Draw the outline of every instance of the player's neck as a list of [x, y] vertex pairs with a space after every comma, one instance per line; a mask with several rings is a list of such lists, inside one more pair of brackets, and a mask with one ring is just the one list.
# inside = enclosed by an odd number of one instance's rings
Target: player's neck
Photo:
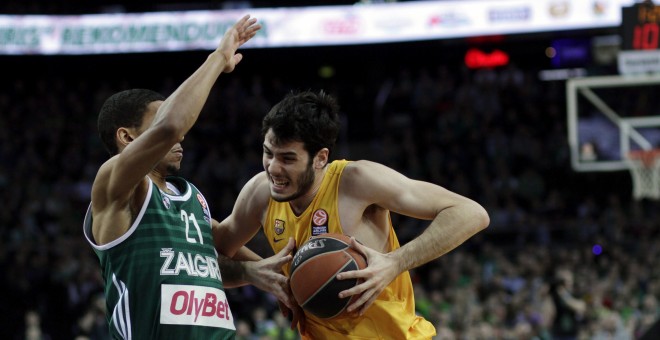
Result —
[[166, 178], [167, 176], [156, 171], [157, 170], [152, 170], [148, 175], [151, 180], [155, 183], [160, 190], [166, 193], [171, 194], [175, 194], [168, 187], [166, 182]]

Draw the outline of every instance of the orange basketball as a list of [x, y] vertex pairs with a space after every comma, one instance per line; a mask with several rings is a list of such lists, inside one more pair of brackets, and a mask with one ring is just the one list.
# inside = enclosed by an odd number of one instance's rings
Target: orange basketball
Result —
[[345, 312], [348, 305], [357, 299], [359, 295], [340, 299], [337, 294], [358, 284], [362, 281], [355, 279], [337, 280], [336, 275], [343, 272], [362, 269], [367, 266], [366, 260], [361, 254], [350, 248], [350, 239], [347, 235], [326, 233], [312, 238], [299, 248], [293, 258], [290, 270], [290, 287], [296, 300], [304, 310], [320, 318], [332, 318], [340, 316]]

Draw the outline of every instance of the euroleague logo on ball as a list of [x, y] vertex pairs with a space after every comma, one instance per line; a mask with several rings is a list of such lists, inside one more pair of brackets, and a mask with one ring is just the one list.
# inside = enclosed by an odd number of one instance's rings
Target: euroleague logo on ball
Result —
[[322, 209], [317, 209], [314, 213], [312, 218], [314, 225], [319, 226], [325, 225], [328, 219], [328, 215], [326, 211]]

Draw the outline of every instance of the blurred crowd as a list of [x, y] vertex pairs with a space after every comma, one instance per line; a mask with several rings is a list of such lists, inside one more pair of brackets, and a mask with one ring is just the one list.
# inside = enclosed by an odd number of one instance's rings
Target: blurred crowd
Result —
[[[419, 64], [384, 70], [369, 68], [324, 78], [312, 73], [294, 77], [286, 72], [263, 74], [240, 69], [218, 81], [199, 121], [183, 142], [185, 152], [182, 174], [203, 190], [216, 220], [228, 215], [241, 185], [262, 169], [260, 119], [288, 90], [322, 88], [337, 96], [342, 107], [343, 132], [333, 158], [368, 159], [386, 164], [412, 178], [431, 181], [480, 202], [489, 212], [492, 226], [452, 252], [412, 272], [418, 312], [436, 324], [439, 339], [637, 339], [660, 318], [660, 265], [660, 210], [656, 201], [632, 199], [629, 173], [576, 173], [570, 168], [566, 121], [564, 82], [539, 82], [534, 71], [512, 65], [496, 70], [466, 70], [459, 65]], [[148, 67], [147, 58], [117, 78], [103, 80], [93, 73], [68, 76], [65, 70], [29, 76], [17, 71], [0, 83], [0, 194], [5, 208], [0, 210], [0, 266], [3, 301], [0, 305], [0, 330], [8, 339], [108, 339], [99, 262], [82, 236], [82, 220], [90, 198], [90, 188], [98, 166], [107, 158], [96, 134], [96, 116], [103, 101], [116, 90], [147, 86], [168, 95], [184, 78], [162, 74], [151, 75], [148, 83], [140, 79], [139, 69]], [[272, 297], [249, 286], [228, 290], [239, 339], [297, 339]], [[420, 233], [427, 222], [392, 216], [402, 244]], [[249, 246], [266, 257], [270, 251], [259, 236]]]

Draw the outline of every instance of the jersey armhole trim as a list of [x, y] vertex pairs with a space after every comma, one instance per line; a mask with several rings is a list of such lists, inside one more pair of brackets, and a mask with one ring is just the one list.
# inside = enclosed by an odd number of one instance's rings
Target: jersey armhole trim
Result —
[[131, 236], [136, 229], [144, 215], [150, 201], [153, 189], [153, 183], [151, 179], [147, 176], [146, 177], [149, 182], [148, 190], [146, 196], [139, 213], [129, 229], [120, 237], [106, 244], [102, 245], [97, 245], [94, 239], [89, 237], [93, 234], [91, 234], [91, 202], [86, 214], [84, 222], [84, 228], [85, 236], [90, 244], [93, 248], [100, 251], [109, 249], [119, 244]]

